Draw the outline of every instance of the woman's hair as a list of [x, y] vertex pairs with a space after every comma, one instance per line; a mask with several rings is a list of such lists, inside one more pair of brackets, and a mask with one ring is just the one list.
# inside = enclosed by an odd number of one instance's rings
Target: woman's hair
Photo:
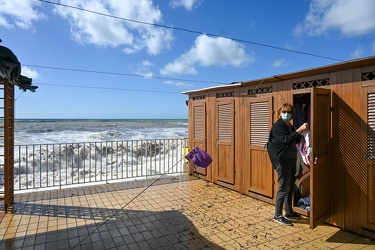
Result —
[[294, 109], [292, 105], [293, 104], [287, 103], [285, 103], [281, 105], [278, 110], [277, 117], [278, 119], [281, 118], [281, 111], [284, 110], [289, 110], [291, 113], [293, 119], [294, 111]]

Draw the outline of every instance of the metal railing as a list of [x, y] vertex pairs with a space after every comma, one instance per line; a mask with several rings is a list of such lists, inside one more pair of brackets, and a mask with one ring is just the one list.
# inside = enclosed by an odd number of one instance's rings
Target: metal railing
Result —
[[184, 159], [185, 149], [187, 146], [187, 138], [177, 139], [139, 140], [104, 142], [76, 143], [52, 144], [22, 145], [16, 145], [14, 149], [14, 171], [15, 175], [14, 188], [15, 191], [19, 190], [38, 189], [81, 184], [99, 182], [106, 182], [131, 178], [147, 177], [152, 176], [154, 177], [166, 174], [175, 174], [187, 172], [187, 165]]

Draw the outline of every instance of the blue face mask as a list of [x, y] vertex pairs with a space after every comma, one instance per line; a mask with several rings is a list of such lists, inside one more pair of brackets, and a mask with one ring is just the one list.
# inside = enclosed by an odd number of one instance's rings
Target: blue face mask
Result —
[[282, 112], [281, 117], [284, 121], [287, 121], [291, 119], [292, 117], [292, 115], [288, 113], [283, 113]]

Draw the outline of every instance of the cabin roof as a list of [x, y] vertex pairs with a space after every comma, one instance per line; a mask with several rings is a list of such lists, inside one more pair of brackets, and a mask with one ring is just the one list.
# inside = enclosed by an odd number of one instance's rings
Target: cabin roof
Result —
[[375, 55], [370, 57], [363, 58], [327, 65], [294, 72], [276, 75], [271, 76], [260, 79], [256, 79], [244, 81], [238, 82], [240, 83], [235, 83], [224, 85], [215, 86], [207, 88], [200, 89], [183, 92], [183, 94], [195, 94], [201, 92], [208, 92], [214, 90], [224, 89], [245, 86], [249, 86], [256, 85], [260, 83], [264, 84], [265, 83], [271, 83], [276, 82], [298, 78], [327, 73], [356, 68], [375, 65]]

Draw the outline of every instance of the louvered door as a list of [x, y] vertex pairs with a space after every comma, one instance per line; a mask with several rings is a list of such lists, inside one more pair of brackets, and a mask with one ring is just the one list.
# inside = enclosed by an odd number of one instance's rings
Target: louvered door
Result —
[[250, 187], [249, 191], [267, 197], [272, 198], [273, 194], [273, 169], [269, 159], [268, 154], [265, 148], [265, 144], [267, 143], [269, 133], [272, 123], [272, 97], [267, 97], [263, 98], [255, 98], [249, 99], [247, 107], [248, 107], [249, 120], [248, 147], [250, 174], [249, 181], [250, 179]]
[[219, 101], [217, 104], [218, 125], [217, 134], [217, 148], [218, 146], [217, 154], [218, 158], [217, 163], [217, 180], [230, 184], [234, 184], [235, 179], [234, 176], [235, 175], [234, 152], [234, 100], [223, 101]]
[[331, 123], [330, 121], [331, 93], [330, 89], [316, 88], [311, 88], [312, 92], [311, 105], [312, 105], [311, 114], [311, 159], [314, 159], [311, 169], [310, 180], [310, 203], [311, 207], [310, 216], [310, 227], [314, 228], [330, 216], [331, 212], [331, 208], [330, 204], [331, 200], [331, 181], [330, 174], [331, 170], [330, 157], [330, 133]]
[[367, 128], [365, 128], [367, 131], [367, 139], [366, 146], [364, 150], [363, 155], [367, 155], [365, 170], [361, 173], [364, 175], [362, 179], [365, 180], [365, 193], [364, 191], [365, 198], [364, 198], [365, 215], [366, 220], [363, 224], [363, 227], [372, 231], [375, 231], [375, 172], [374, 168], [375, 164], [375, 88], [370, 88], [367, 97]]
[[[206, 107], [205, 102], [197, 102], [193, 104], [193, 114], [194, 130], [193, 143], [194, 147], [197, 146], [202, 149], [206, 151]], [[197, 167], [194, 167], [194, 172], [206, 176], [208, 170]]]

